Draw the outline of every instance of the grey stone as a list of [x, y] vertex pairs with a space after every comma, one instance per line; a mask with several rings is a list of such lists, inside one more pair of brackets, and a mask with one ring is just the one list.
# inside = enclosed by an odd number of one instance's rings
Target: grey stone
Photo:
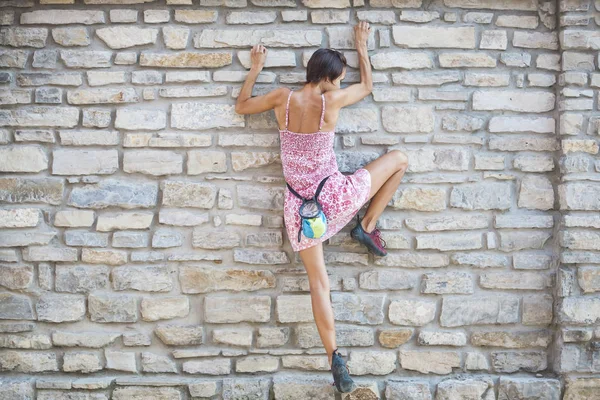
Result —
[[51, 246], [32, 246], [23, 251], [23, 259], [27, 261], [50, 261], [59, 262], [63, 261], [66, 262], [77, 261], [78, 257], [78, 253], [77, 249], [55, 247]]
[[0, 264], [0, 286], [13, 290], [24, 289], [28, 288], [31, 284], [33, 279], [33, 267], [28, 265], [14, 265]]
[[68, 372], [80, 372], [85, 374], [94, 372], [98, 371], [102, 369], [102, 365], [101, 361], [99, 357], [96, 353], [82, 352], [70, 352], [64, 354], [63, 361], [63, 371]]
[[315, 376], [310, 376], [299, 378], [295, 376], [283, 374], [278, 374], [273, 379], [273, 391], [276, 399], [293, 399], [308, 398], [316, 400], [331, 400], [335, 398], [335, 389], [327, 379]]
[[112, 243], [113, 247], [124, 248], [143, 248], [149, 246], [149, 237], [148, 233], [144, 232], [120, 231], [114, 233]]
[[494, 209], [505, 210], [510, 208], [511, 204], [511, 191], [510, 184], [506, 183], [477, 183], [455, 186], [451, 192], [450, 201], [451, 206], [471, 210], [487, 210]]
[[[336, 324], [336, 342], [341, 346], [362, 346], [366, 347], [374, 345], [374, 340], [371, 328], [367, 326], [362, 326], [343, 324]], [[316, 326], [315, 324], [301, 324], [296, 329], [296, 343], [302, 348], [321, 347], [322, 343]], [[284, 333], [284, 338], [286, 342], [288, 333]]]
[[29, 232], [0, 232], [0, 247], [32, 246], [33, 245], [46, 245], [56, 236], [56, 232], [31, 231]]
[[492, 367], [495, 372], [502, 373], [511, 373], [519, 371], [536, 372], [546, 369], [547, 365], [547, 353], [540, 351], [522, 351], [520, 352], [492, 352], [491, 357]]
[[167, 229], [160, 229], [154, 232], [152, 239], [152, 247], [157, 248], [163, 248], [178, 247], [183, 245], [183, 235], [179, 232], [173, 230]]
[[521, 181], [518, 202], [518, 206], [521, 208], [544, 210], [548, 210], [554, 208], [554, 190], [552, 184], [549, 179], [543, 176], [531, 175], [525, 175]]
[[74, 50], [60, 50], [60, 58], [67, 68], [105, 68], [110, 67], [110, 63], [112, 52], [108, 51], [96, 51]]
[[211, 323], [235, 323], [244, 321], [249, 322], [266, 322], [270, 320], [271, 310], [271, 297], [267, 296], [245, 296], [242, 298], [226, 298], [219, 296], [209, 296], [205, 298], [204, 305], [205, 321]]
[[227, 378], [223, 380], [223, 400], [231, 400], [243, 398], [250, 400], [268, 400], [269, 396], [270, 380], [266, 379], [259, 379]]
[[395, 299], [390, 302], [388, 313], [390, 321], [393, 325], [421, 326], [431, 322], [435, 317], [436, 303], [428, 300], [405, 300]]
[[334, 315], [336, 320], [346, 322], [351, 322], [361, 324], [373, 325], [380, 324], [384, 319], [383, 310], [384, 295], [358, 295], [342, 293], [334, 293], [332, 296], [332, 304]]
[[154, 183], [142, 183], [125, 180], [106, 179], [97, 184], [74, 188], [71, 193], [69, 199], [69, 205], [81, 208], [95, 208], [100, 209], [113, 206], [129, 209], [134, 208], [149, 208], [156, 205], [158, 194], [158, 185]]
[[23, 86], [27, 87], [32, 86], [54, 85], [61, 86], [78, 86], [82, 85], [83, 81], [80, 73], [76, 72], [56, 72], [52, 73], [46, 72], [25, 72], [17, 75], [16, 79], [19, 86]]
[[139, 101], [138, 95], [135, 89], [131, 88], [118, 89], [106, 88], [100, 88], [98, 89], [87, 89], [69, 90], [67, 93], [67, 103], [74, 105], [101, 104], [111, 104], [134, 103]]
[[97, 266], [77, 265], [73, 266], [67, 265], [56, 265], [56, 271], [55, 286], [57, 292], [82, 293], [86, 293], [95, 290], [108, 288], [109, 268], [104, 266]]
[[203, 130], [219, 128], [245, 127], [244, 118], [239, 114], [235, 113], [234, 106], [230, 105], [194, 102], [188, 103], [176, 103], [172, 105], [171, 112], [171, 126], [176, 129], [191, 130]]
[[386, 399], [397, 400], [403, 399], [426, 400], [432, 400], [431, 390], [427, 382], [409, 381], [393, 381], [391, 380], [387, 382], [385, 393]]
[[145, 321], [154, 321], [166, 319], [181, 318], [188, 315], [190, 309], [189, 298], [182, 296], [173, 296], [170, 297], [144, 298], [141, 303], [141, 309], [142, 319]]
[[416, 48], [454, 48], [471, 49], [475, 48], [475, 32], [474, 27], [451, 27], [449, 28], [441, 27], [394, 26], [392, 31], [394, 42], [401, 47]]
[[163, 343], [167, 345], [182, 346], [199, 345], [203, 343], [203, 329], [201, 326], [191, 325], [182, 325], [166, 324], [164, 325], [158, 325], [154, 331], [156, 335]]
[[23, 373], [56, 372], [58, 371], [58, 366], [56, 354], [51, 352], [15, 351], [11, 350], [9, 351], [4, 351], [0, 353], [0, 371], [11, 371]]
[[229, 358], [221, 358], [219, 359], [210, 360], [192, 361], [188, 361], [183, 363], [182, 368], [183, 371], [189, 374], [217, 375], [227, 375], [231, 373], [231, 362]]
[[96, 294], [90, 294], [88, 297], [88, 305], [90, 317], [90, 320], [94, 322], [122, 322], [136, 322], [138, 318], [137, 309], [137, 303], [136, 298], [130, 295]]
[[112, 269], [111, 276], [114, 290], [131, 290], [155, 292], [168, 292], [173, 288], [173, 283], [170, 274], [170, 268], [165, 266], [120, 266]]
[[35, 91], [35, 103], [39, 103], [60, 104], [62, 100], [62, 89], [58, 88], [37, 88]]
[[499, 249], [502, 251], [508, 252], [526, 249], [539, 249], [543, 248], [545, 243], [553, 235], [549, 232], [539, 231], [531, 231], [527, 232], [523, 231], [508, 232], [500, 232], [500, 245]]
[[8, 110], [0, 110], [0, 126], [37, 127], [35, 126], [56, 127], [73, 127], [78, 123], [79, 117], [79, 109], [72, 107], [60, 107], [38, 106], [33, 106], [29, 107], [22, 107], [18, 109]]
[[182, 398], [181, 392], [177, 388], [171, 387], [160, 387], [138, 386], [122, 386], [114, 389], [112, 399], [117, 400], [143, 399], [152, 400], [181, 400]]
[[182, 293], [207, 293], [213, 291], [227, 290], [240, 291], [252, 291], [275, 287], [275, 277], [270, 271], [264, 270], [227, 269], [198, 266], [181, 266], [179, 269], [179, 277]]
[[467, 299], [459, 297], [445, 297], [442, 304], [442, 311], [440, 317], [440, 325], [446, 327], [451, 327], [478, 324], [508, 324], [518, 322], [519, 306], [520, 302], [518, 298], [509, 296], [497, 297], [479, 297], [475, 296]]
[[523, 378], [501, 377], [499, 381], [498, 392], [498, 400], [509, 400], [513, 394], [521, 397], [534, 396], [550, 400], [560, 400], [561, 386], [559, 381], [555, 379], [542, 379], [538, 378], [534, 379], [528, 378]]
[[441, 273], [429, 273], [424, 275], [421, 284], [421, 293], [450, 294], [473, 294], [473, 287], [472, 276], [467, 273], [451, 271], [453, 272]]
[[144, 28], [128, 26], [113, 26], [115, 27], [101, 28], [96, 30], [96, 35], [112, 49], [120, 49], [155, 43], [158, 35], [158, 29]]
[[84, 318], [86, 310], [85, 297], [77, 295], [45, 294], [41, 296], [36, 304], [36, 311], [38, 318], [38, 320], [56, 323], [78, 321]]
[[370, 271], [362, 272], [359, 276], [359, 284], [360, 288], [368, 290], [397, 290], [410, 289], [415, 286], [415, 280], [411, 274], [406, 273], [393, 270], [372, 270]]
[[220, 30], [204, 29], [194, 37], [194, 47], [199, 48], [247, 47], [250, 47], [256, 44], [261, 44], [267, 47], [307, 47], [320, 46], [322, 42], [322, 33], [318, 30], [262, 30], [258, 29], [250, 30]]
[[175, 363], [167, 357], [158, 355], [153, 353], [146, 352], [142, 352], [141, 357], [142, 372], [159, 373], [177, 373], [177, 368]]
[[386, 106], [382, 108], [382, 121], [384, 129], [389, 132], [396, 133], [428, 133], [433, 131], [434, 123], [435, 119], [432, 108], [427, 106]]
[[103, 214], [98, 217], [96, 228], [97, 231], [108, 231], [130, 229], [145, 229], [149, 228], [155, 215], [149, 212], [128, 212], [126, 213]]
[[215, 185], [211, 184], [197, 182], [175, 181], [163, 181], [161, 185], [162, 193], [163, 197], [162, 204], [166, 206], [177, 207], [184, 207], [203, 208], [208, 209], [212, 208], [216, 200], [217, 191]]
[[0, 398], [3, 400], [33, 400], [35, 397], [32, 382], [34, 381], [27, 379], [6, 379], [1, 382], [3, 393]]
[[460, 367], [460, 356], [458, 352], [438, 351], [400, 350], [399, 356], [401, 367], [408, 370], [414, 370], [426, 374], [431, 373], [440, 374], [448, 374], [452, 372], [452, 368]]
[[493, 91], [489, 90], [485, 91], [482, 90], [473, 92], [473, 110], [480, 110], [493, 111], [500, 110], [522, 112], [546, 112], [554, 109], [555, 101], [555, 96], [553, 93], [540, 91], [530, 91], [526, 92], [516, 91]]
[[[115, 124], [115, 128], [127, 130], [152, 130], [152, 131], [164, 129], [166, 126], [166, 113], [160, 110], [140, 109], [135, 109], [121, 108], [117, 110]], [[174, 124], [173, 127], [177, 128]]]
[[11, 27], [0, 28], [0, 45], [14, 47], [27, 47], [44, 48], [48, 34], [48, 30], [45, 28], [33, 28]]
[[22, 50], [10, 50], [4, 49], [0, 51], [0, 67], [13, 68], [25, 68], [25, 65], [29, 56], [29, 52]]
[[91, 232], [79, 231], [70, 231], [65, 232], [65, 242], [68, 246], [101, 247], [108, 247], [108, 234], [104, 233]]
[[587, 210], [589, 211], [600, 210], [600, 184], [593, 182], [569, 182], [558, 185], [558, 190], [560, 206], [561, 210]]
[[51, 10], [45, 9], [22, 13], [20, 19], [20, 24], [49, 24], [53, 25], [72, 24], [83, 24], [87, 25], [94, 24], [105, 23], [104, 12], [97, 10], [69, 10], [59, 9]]
[[52, 168], [53, 174], [60, 175], [79, 175], [102, 174], [112, 174], [118, 170], [118, 150], [74, 150], [60, 149], [53, 152], [53, 161]]
[[52, 342], [54, 346], [63, 347], [103, 348], [111, 344], [122, 334], [118, 333], [90, 332], [72, 332], [56, 331], [52, 333]]
[[32, 320], [34, 320], [33, 310], [31, 300], [26, 296], [3, 292], [5, 293], [0, 293], [0, 319]]
[[107, 369], [128, 372], [137, 372], [136, 357], [136, 352], [126, 352], [109, 350], [105, 350], [106, 366]]

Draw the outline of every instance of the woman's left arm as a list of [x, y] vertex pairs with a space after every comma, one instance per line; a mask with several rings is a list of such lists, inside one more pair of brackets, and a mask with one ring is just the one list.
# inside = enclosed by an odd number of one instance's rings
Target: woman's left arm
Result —
[[252, 97], [252, 90], [258, 76], [263, 68], [266, 57], [267, 51], [265, 47], [261, 45], [255, 45], [251, 51], [251, 66], [236, 102], [235, 111], [239, 114], [251, 114], [260, 113], [272, 109], [277, 106], [285, 95], [285, 88], [280, 88], [276, 89], [264, 95]]

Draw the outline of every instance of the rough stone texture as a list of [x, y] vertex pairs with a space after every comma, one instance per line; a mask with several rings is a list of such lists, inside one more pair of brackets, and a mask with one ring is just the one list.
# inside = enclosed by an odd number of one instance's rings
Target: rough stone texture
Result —
[[[310, 307], [309, 286], [300, 257], [291, 251], [282, 216], [284, 194], [277, 128], [281, 125], [272, 111], [243, 117], [233, 107], [250, 65], [250, 46], [262, 42], [269, 50], [265, 69], [257, 79], [254, 96], [281, 86], [300, 87], [309, 57], [319, 46], [341, 49], [349, 62], [344, 85], [360, 81], [351, 21], [368, 20], [374, 28], [367, 42], [375, 79], [372, 95], [339, 113], [335, 149], [340, 170], [349, 174], [392, 149], [405, 152], [410, 162], [401, 185], [378, 222], [390, 253], [385, 257], [371, 257], [343, 231], [324, 244], [337, 329], [336, 336], [354, 374], [366, 374], [359, 390], [344, 399], [441, 399], [467, 398], [530, 399], [591, 398], [598, 392], [597, 326], [600, 319], [600, 249], [599, 106], [598, 1], [472, 0], [331, 0], [0, 0], [0, 247], [0, 359], [2, 398], [80, 399], [295, 398], [333, 399], [336, 395], [324, 375], [328, 367]], [[440, 380], [431, 376], [460, 373], [465, 377]]]

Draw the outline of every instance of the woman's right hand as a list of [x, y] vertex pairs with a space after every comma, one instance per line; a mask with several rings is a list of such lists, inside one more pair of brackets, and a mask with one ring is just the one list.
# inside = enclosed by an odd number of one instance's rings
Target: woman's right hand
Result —
[[360, 21], [357, 25], [354, 26], [355, 41], [355, 45], [357, 49], [363, 46], [366, 48], [368, 39], [370, 32], [370, 27], [368, 22], [364, 21]]

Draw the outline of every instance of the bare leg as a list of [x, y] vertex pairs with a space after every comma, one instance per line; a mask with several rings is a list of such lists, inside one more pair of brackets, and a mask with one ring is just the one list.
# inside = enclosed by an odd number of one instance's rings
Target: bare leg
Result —
[[370, 232], [375, 228], [376, 223], [395, 193], [408, 166], [408, 159], [406, 155], [398, 150], [393, 150], [364, 166], [371, 174], [372, 181], [370, 197], [371, 201], [361, 222], [361, 224], [365, 232]]
[[326, 350], [330, 367], [331, 367], [331, 353], [337, 348], [333, 312], [330, 297], [330, 290], [329, 279], [326, 269], [324, 259], [322, 243], [321, 244], [300, 251], [299, 254], [308, 276], [313, 314], [321, 340]]

